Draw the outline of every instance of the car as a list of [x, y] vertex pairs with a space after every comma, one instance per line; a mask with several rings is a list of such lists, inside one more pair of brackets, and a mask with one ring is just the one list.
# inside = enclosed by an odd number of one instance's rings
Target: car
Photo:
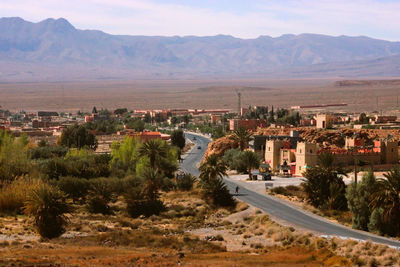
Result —
[[271, 174], [269, 173], [261, 173], [262, 179], [262, 180], [266, 181], [264, 180], [272, 180]]
[[197, 149], [201, 149], [201, 146], [198, 146]]

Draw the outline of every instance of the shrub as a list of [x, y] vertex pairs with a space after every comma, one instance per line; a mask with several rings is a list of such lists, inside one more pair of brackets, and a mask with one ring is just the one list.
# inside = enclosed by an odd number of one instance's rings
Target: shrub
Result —
[[69, 177], [63, 177], [57, 182], [57, 186], [65, 193], [75, 201], [77, 201], [80, 199], [84, 199], [87, 195], [89, 187], [89, 182], [88, 180], [83, 178]]
[[291, 195], [289, 194], [287, 189], [285, 187], [279, 186], [280, 187], [275, 187], [271, 189], [271, 193], [272, 191], [273, 193], [287, 196]]
[[158, 215], [166, 209], [162, 201], [158, 199], [150, 199], [146, 197], [146, 194], [144, 194], [140, 187], [135, 187], [128, 191], [125, 195], [125, 199], [127, 206], [127, 211], [130, 216], [134, 218], [138, 217], [141, 215], [148, 217], [154, 215]]
[[185, 173], [183, 176], [183, 177], [177, 179], [177, 183], [176, 184], [178, 189], [182, 191], [189, 191], [193, 189], [193, 186], [195, 182], [197, 179], [196, 177], [188, 173]]
[[241, 150], [237, 149], [229, 149], [224, 153], [223, 160], [229, 167], [229, 169], [234, 170], [235, 170], [240, 173], [244, 173], [247, 172], [247, 167], [245, 163], [241, 160], [243, 153]]
[[227, 207], [235, 207], [236, 203], [229, 191], [226, 185], [221, 178], [215, 178], [207, 181], [207, 182], [202, 185], [203, 189], [203, 193], [207, 199], [210, 199], [214, 205], [218, 206]]
[[89, 193], [87, 203], [87, 210], [92, 213], [112, 214], [111, 206], [109, 206], [109, 202], [115, 199], [115, 195], [113, 193], [113, 189], [110, 185], [110, 181], [106, 178], [95, 179], [90, 181]]
[[40, 186], [32, 191], [27, 200], [24, 209], [27, 214], [34, 216], [34, 223], [37, 230], [40, 235], [45, 238], [54, 238], [59, 236], [65, 232], [65, 227], [68, 221], [64, 214], [71, 211], [71, 207], [65, 202], [65, 196], [58, 188], [45, 184], [41, 184]]
[[165, 177], [162, 181], [161, 185], [161, 189], [166, 192], [168, 192], [172, 190], [176, 187], [176, 185], [172, 179]]
[[68, 150], [68, 149], [64, 147], [54, 146], [38, 146], [40, 147], [30, 149], [29, 151], [29, 155], [31, 159], [49, 159], [55, 157], [63, 157], [67, 154]]

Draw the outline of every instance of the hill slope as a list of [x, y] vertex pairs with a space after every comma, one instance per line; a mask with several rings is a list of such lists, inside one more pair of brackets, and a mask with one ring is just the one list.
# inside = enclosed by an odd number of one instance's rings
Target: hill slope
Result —
[[[306, 77], [311, 76], [338, 75], [345, 76], [350, 69], [350, 77], [354, 74], [365, 76], [380, 74], [387, 66], [384, 61], [389, 61], [396, 65], [399, 61], [398, 57], [391, 58], [400, 54], [400, 43], [380, 40], [364, 37], [350, 37], [344, 36], [334, 37], [314, 34], [286, 35], [275, 38], [264, 36], [254, 39], [242, 39], [222, 35], [206, 37], [170, 37], [124, 36], [112, 35], [99, 31], [77, 29], [64, 19], [47, 19], [38, 23], [32, 23], [19, 18], [0, 18], [0, 81], [31, 80], [103, 79], [145, 77], [151, 78], [162, 77], [180, 78], [189, 77], [257, 74]], [[371, 71], [370, 67], [379, 57], [385, 60], [378, 60], [378, 66]], [[392, 72], [398, 73], [396, 66]]]

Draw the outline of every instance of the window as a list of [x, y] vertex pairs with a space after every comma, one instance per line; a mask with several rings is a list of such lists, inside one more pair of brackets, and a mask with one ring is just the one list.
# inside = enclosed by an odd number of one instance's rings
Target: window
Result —
[[268, 151], [271, 151], [271, 147], [268, 147]]
[[301, 171], [301, 166], [299, 166], [299, 171]]
[[394, 148], [392, 148], [391, 151], [394, 152]]
[[310, 153], [312, 153], [312, 149], [310, 149]]
[[302, 149], [299, 149], [299, 153], [302, 153]]

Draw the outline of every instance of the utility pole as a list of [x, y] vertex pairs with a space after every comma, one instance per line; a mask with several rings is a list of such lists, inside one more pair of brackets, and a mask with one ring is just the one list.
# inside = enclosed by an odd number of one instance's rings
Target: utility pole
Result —
[[241, 114], [241, 93], [237, 91], [238, 101], [238, 114], [240, 118], [242, 117]]

